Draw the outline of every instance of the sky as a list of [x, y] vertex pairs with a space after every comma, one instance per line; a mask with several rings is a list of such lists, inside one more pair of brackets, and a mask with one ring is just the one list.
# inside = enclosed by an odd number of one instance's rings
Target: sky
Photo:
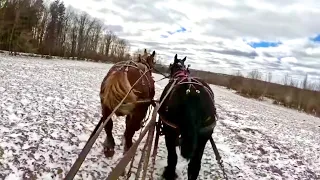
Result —
[[253, 70], [258, 70], [264, 74], [272, 73], [273, 82], [281, 81], [286, 73], [296, 80], [302, 80], [307, 73], [309, 80], [320, 81], [320, 20], [320, 1], [316, 0], [216, 0], [160, 0], [84, 0], [63, 0], [66, 5], [70, 5], [104, 21], [106, 25], [120, 37], [128, 40], [131, 45], [131, 51], [145, 48], [156, 51], [157, 55], [163, 64], [171, 63], [175, 54], [182, 58], [187, 55], [186, 63], [190, 64], [191, 68], [228, 74], [234, 74], [239, 70], [244, 75]]

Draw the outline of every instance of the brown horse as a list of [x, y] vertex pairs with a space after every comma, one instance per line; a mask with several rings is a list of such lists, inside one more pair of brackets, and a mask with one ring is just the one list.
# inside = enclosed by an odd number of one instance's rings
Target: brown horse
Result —
[[[155, 63], [154, 59], [155, 55], [155, 50], [150, 56], [145, 49], [143, 55], [139, 55], [136, 61], [122, 61], [112, 66], [101, 84], [100, 95], [102, 111], [102, 117], [99, 123], [103, 123], [106, 119], [127, 94], [129, 94], [121, 106], [115, 111], [116, 116], [126, 116], [126, 128], [124, 134], [124, 154], [132, 145], [132, 138], [136, 131], [140, 130], [142, 121], [146, 116], [149, 107], [153, 99], [155, 94], [154, 81], [152, 77], [152, 71]], [[113, 125], [113, 121], [111, 118], [104, 128], [107, 135], [104, 145], [104, 153], [106, 157], [112, 157], [114, 153], [115, 142], [112, 133]]]

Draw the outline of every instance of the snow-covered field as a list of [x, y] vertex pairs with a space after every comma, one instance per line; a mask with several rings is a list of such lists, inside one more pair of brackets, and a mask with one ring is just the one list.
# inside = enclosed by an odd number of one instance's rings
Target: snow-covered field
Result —
[[[91, 132], [100, 118], [99, 88], [102, 80], [108, 71], [111, 65], [98, 63], [63, 60], [51, 60], [27, 57], [14, 57], [2, 55], [0, 57], [0, 179], [63, 179], [80, 152]], [[215, 93], [218, 112], [220, 119], [213, 135], [222, 156], [229, 179], [247, 180], [256, 179], [320, 179], [320, 119], [282, 107], [241, 97], [221, 87], [211, 86]], [[121, 137], [124, 131], [124, 121], [117, 121], [114, 127], [114, 134], [117, 145], [115, 155], [112, 160], [105, 158], [102, 152], [102, 145], [105, 135], [103, 131], [82, 165], [75, 179], [104, 179], [122, 156]], [[221, 179], [222, 175], [209, 142], [208, 142], [202, 162], [202, 168], [198, 179]], [[163, 137], [161, 137], [158, 152], [154, 177], [159, 179], [165, 165], [167, 155]], [[177, 171], [180, 179], [186, 179], [187, 163], [179, 157]], [[158, 98], [167, 79], [156, 83]], [[162, 76], [154, 74], [156, 80], [162, 78]], [[143, 148], [143, 142], [138, 148]], [[135, 139], [140, 135], [136, 133]], [[135, 160], [139, 160], [138, 155]]]

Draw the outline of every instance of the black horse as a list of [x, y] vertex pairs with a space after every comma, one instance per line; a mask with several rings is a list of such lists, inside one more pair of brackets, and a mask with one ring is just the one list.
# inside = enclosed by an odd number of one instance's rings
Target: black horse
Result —
[[184, 64], [186, 57], [183, 59], [178, 59], [176, 54], [174, 58], [174, 63], [169, 65], [170, 79], [161, 95], [160, 100], [161, 101], [173, 83], [175, 84], [172, 90], [163, 103], [158, 112], [163, 126], [162, 130], [165, 136], [165, 141], [168, 153], [167, 162], [167, 166], [163, 173], [163, 177], [167, 180], [175, 179], [177, 175], [175, 171], [177, 163], [176, 142], [181, 134], [180, 143], [181, 156], [189, 161], [188, 168], [188, 180], [194, 180], [198, 177], [201, 166], [201, 161], [206, 143], [211, 137], [214, 128], [216, 124], [216, 110], [214, 100], [214, 94], [208, 84], [199, 78], [191, 77], [188, 69]]

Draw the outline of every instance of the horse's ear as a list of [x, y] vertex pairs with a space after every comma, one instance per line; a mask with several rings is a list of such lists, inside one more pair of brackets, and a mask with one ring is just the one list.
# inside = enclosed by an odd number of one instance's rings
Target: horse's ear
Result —
[[185, 62], [187, 57], [186, 56], [181, 60], [184, 62]]
[[141, 62], [141, 54], [138, 54], [138, 62]]
[[174, 58], [174, 62], [178, 61], [177, 60], [177, 54], [175, 54]]
[[151, 56], [154, 57], [155, 56], [155, 52], [154, 50]]

